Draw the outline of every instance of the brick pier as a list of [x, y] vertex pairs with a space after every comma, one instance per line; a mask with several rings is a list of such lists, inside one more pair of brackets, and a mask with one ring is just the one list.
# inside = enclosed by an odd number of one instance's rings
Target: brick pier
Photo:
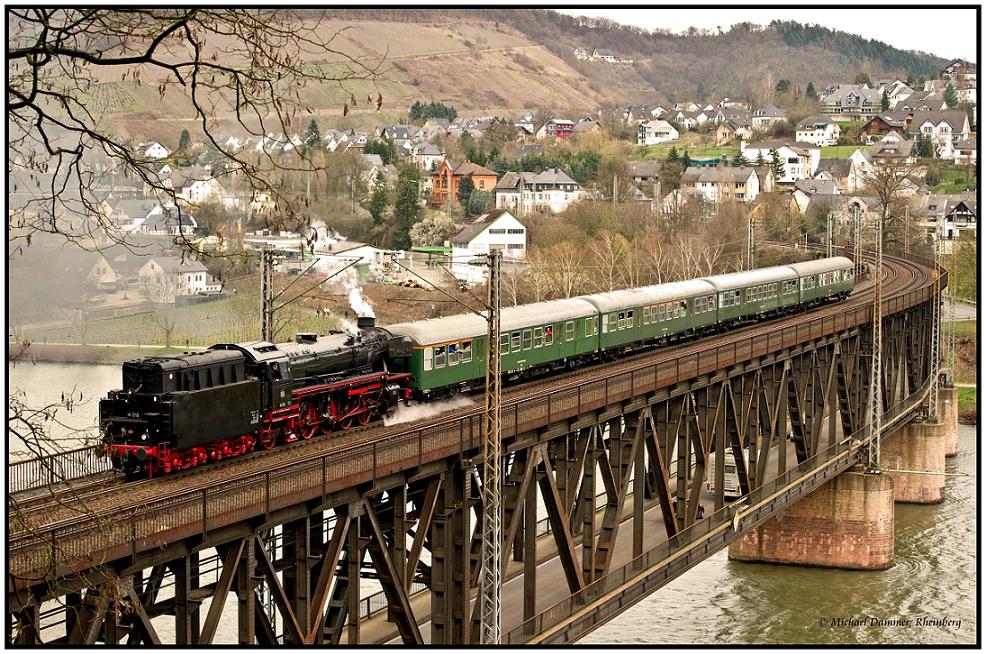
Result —
[[894, 480], [887, 473], [867, 473], [858, 465], [819, 488], [780, 515], [766, 522], [729, 546], [729, 558], [733, 560], [777, 563], [849, 569], [878, 570], [889, 568], [893, 564], [894, 548]]
[[946, 420], [937, 422], [913, 421], [884, 439], [881, 445], [881, 467], [888, 471], [893, 480], [895, 501], [905, 503], [934, 504], [944, 501], [945, 474], [921, 474], [926, 473], [944, 473], [948, 430], [947, 415], [940, 416]]

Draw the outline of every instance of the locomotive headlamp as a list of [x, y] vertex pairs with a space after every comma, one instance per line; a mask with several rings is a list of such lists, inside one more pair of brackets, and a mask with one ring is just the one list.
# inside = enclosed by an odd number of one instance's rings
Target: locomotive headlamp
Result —
[[146, 432], [141, 435], [141, 439], [144, 441], [148, 440], [147, 439], [148, 435]]

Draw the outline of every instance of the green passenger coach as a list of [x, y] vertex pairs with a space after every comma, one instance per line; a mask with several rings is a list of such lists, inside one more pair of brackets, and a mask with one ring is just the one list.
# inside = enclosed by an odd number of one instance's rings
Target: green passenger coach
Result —
[[845, 257], [834, 257], [792, 264], [788, 267], [796, 273], [800, 280], [800, 303], [815, 303], [837, 297], [845, 297], [854, 288], [853, 262]]
[[[501, 311], [500, 340], [501, 370], [506, 376], [535, 368], [564, 365], [568, 359], [595, 352], [598, 347], [599, 320], [595, 307], [582, 300], [573, 298], [505, 308]], [[386, 327], [392, 335], [406, 337], [411, 343], [411, 355], [403, 363], [405, 371], [413, 373], [415, 390], [422, 394], [429, 394], [435, 390], [452, 387], [471, 386], [485, 378], [487, 321], [474, 313], [410, 323], [404, 323]]]

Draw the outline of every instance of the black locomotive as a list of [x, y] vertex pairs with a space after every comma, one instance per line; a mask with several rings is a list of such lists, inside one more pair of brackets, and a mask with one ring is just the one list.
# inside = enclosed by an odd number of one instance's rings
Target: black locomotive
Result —
[[165, 357], [150, 357], [123, 364], [123, 389], [111, 391], [100, 403], [100, 422], [105, 451], [115, 467], [131, 476], [154, 476], [244, 454], [260, 447], [269, 449], [279, 444], [368, 423], [389, 413], [410, 397], [410, 373], [388, 371], [386, 361], [395, 356], [408, 356], [409, 341], [374, 326], [373, 318], [359, 318], [355, 334], [334, 332], [326, 336], [299, 334], [293, 343], [255, 342], [213, 345], [208, 351]]

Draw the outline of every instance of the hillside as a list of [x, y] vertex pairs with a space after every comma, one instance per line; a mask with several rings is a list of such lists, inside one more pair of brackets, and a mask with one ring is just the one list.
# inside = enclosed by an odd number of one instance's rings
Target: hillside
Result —
[[[381, 111], [362, 103], [343, 118], [342, 107], [348, 94], [334, 85], [310, 85], [302, 90], [299, 98], [329, 125], [340, 127], [381, 125], [401, 119], [414, 100], [439, 100], [456, 106], [461, 114], [504, 113], [526, 108], [554, 110], [572, 115], [594, 114], [597, 109], [634, 103], [655, 103], [726, 95], [737, 98], [752, 98], [765, 78], [791, 81], [792, 88], [805, 88], [810, 80], [817, 90], [832, 82], [852, 80], [859, 71], [867, 71], [872, 79], [888, 76], [934, 77], [946, 60], [926, 54], [901, 51], [884, 44], [841, 32], [789, 22], [774, 22], [769, 26], [737, 25], [728, 32], [677, 34], [646, 31], [605, 20], [566, 16], [553, 11], [517, 9], [459, 10], [350, 9], [324, 11], [321, 29], [345, 55], [370, 63], [384, 60], [384, 73], [376, 85], [358, 81], [349, 87], [359, 99], [380, 92], [385, 100]], [[87, 106], [108, 112], [130, 134], [146, 137], [164, 121], [176, 135], [191, 116], [190, 105], [180, 91], [169, 89], [167, 97], [159, 97], [153, 84], [140, 85], [108, 79], [93, 89]], [[634, 63], [614, 64], [577, 60], [573, 53], [576, 46], [611, 49], [619, 56], [634, 59]], [[338, 56], [312, 57], [312, 64], [330, 72], [345, 66]], [[217, 42], [209, 45], [221, 53], [224, 44]], [[231, 108], [220, 113], [233, 117]], [[306, 10], [313, 18], [318, 10]]]

